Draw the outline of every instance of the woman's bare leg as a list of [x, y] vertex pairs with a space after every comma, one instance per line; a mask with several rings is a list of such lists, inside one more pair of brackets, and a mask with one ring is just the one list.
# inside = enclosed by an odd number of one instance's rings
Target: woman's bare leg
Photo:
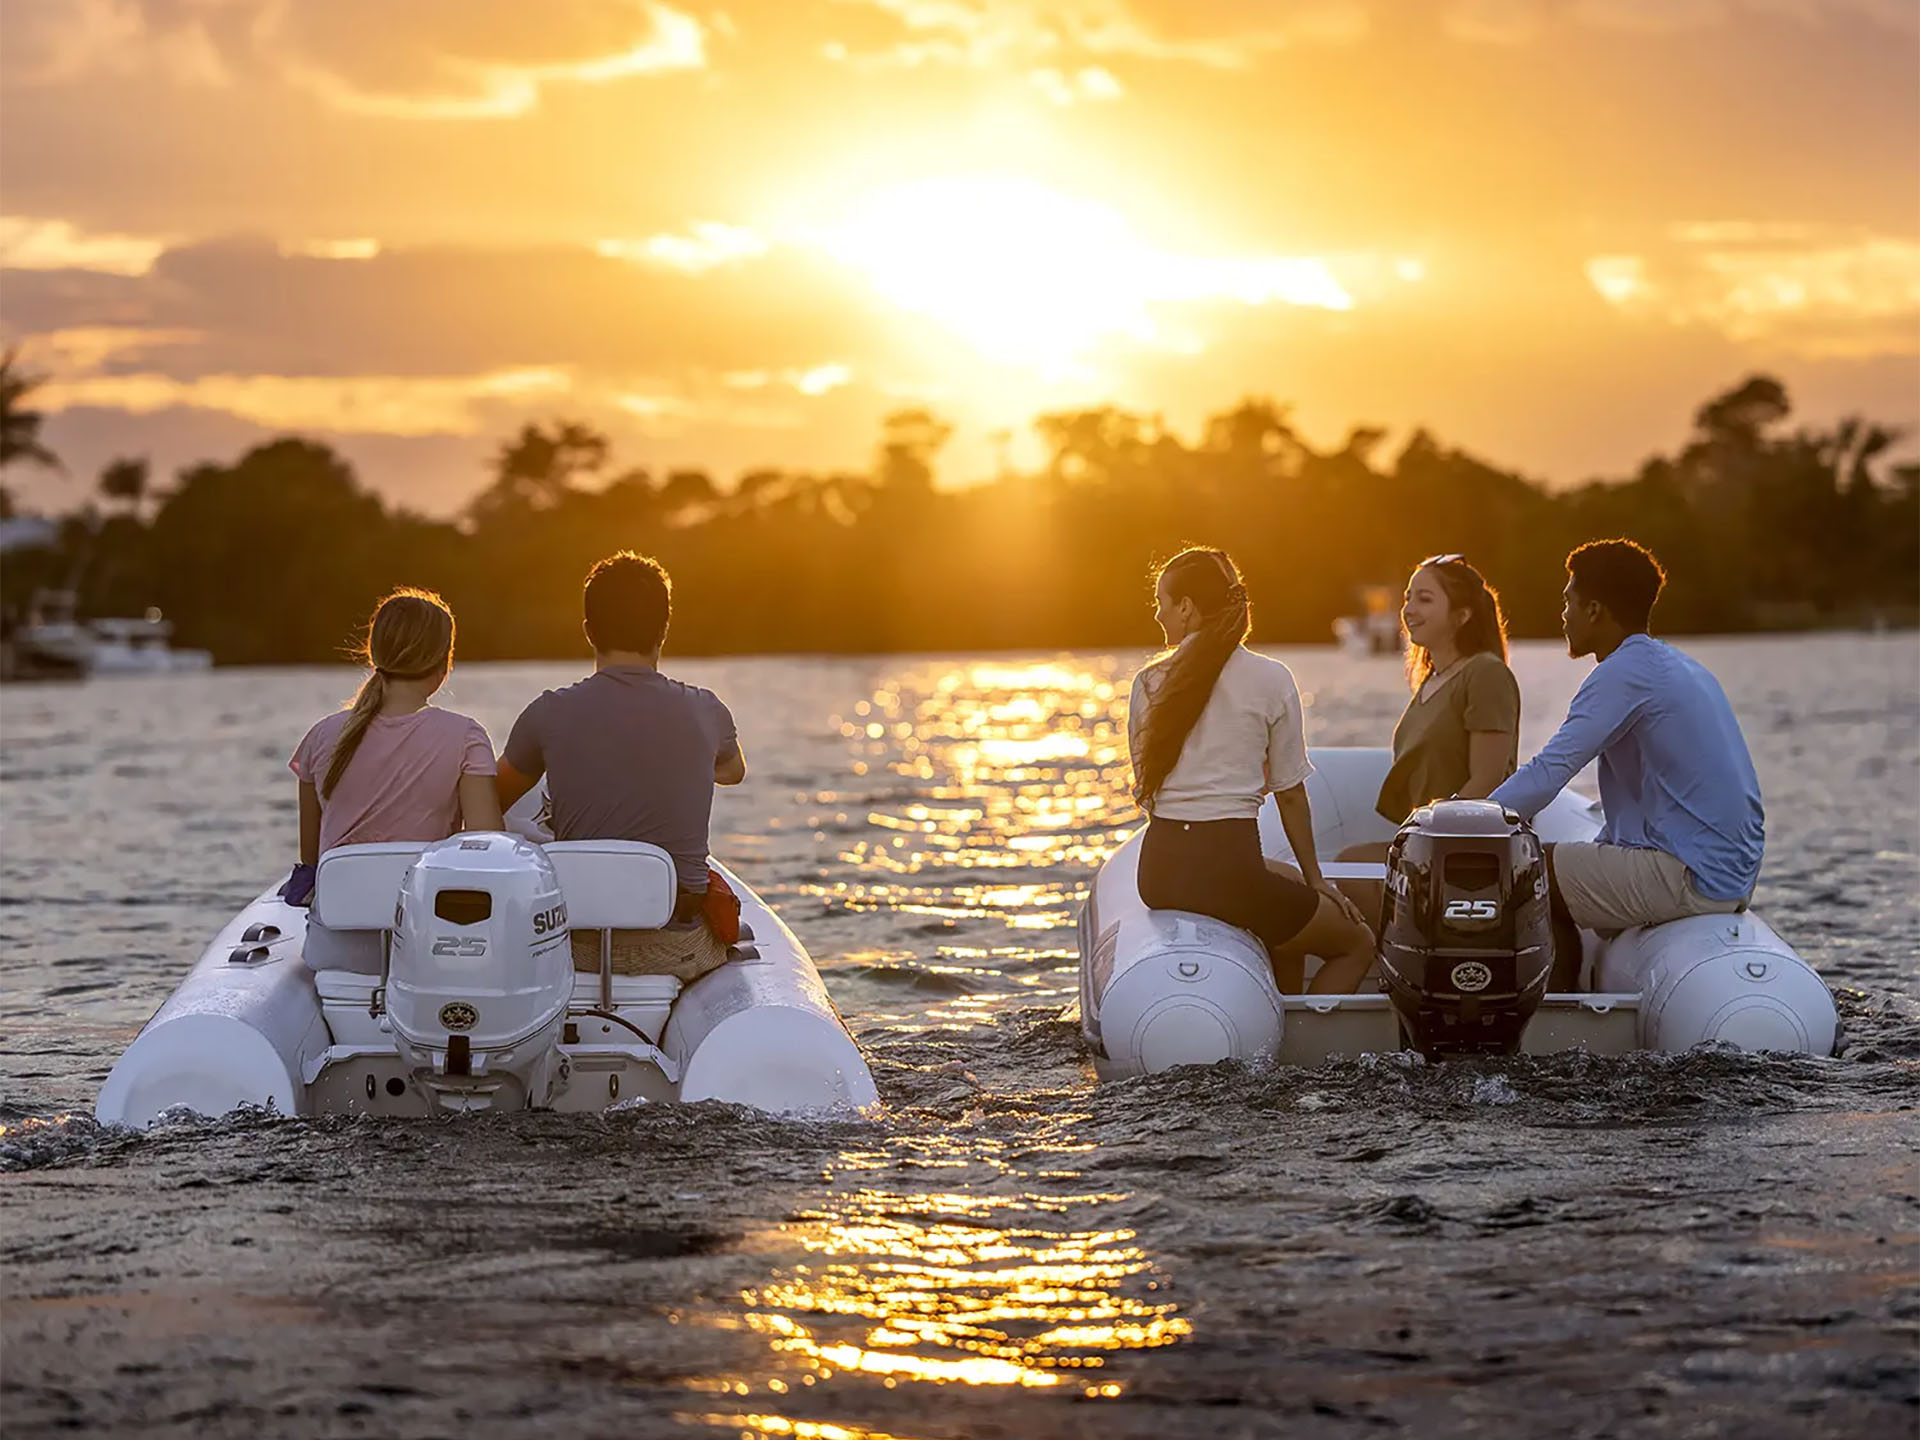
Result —
[[[1299, 994], [1305, 992], [1304, 964], [1306, 952], [1290, 947], [1283, 950], [1269, 949], [1269, 960], [1280, 994]], [[1265, 857], [1263, 862], [1269, 871], [1305, 885], [1304, 876], [1298, 868], [1290, 863]]]
[[[1331, 899], [1320, 894], [1316, 911], [1306, 927], [1282, 947], [1268, 951], [1277, 986], [1282, 994], [1321, 993], [1351, 993], [1358, 990], [1375, 962], [1375, 936], [1366, 926], [1355, 926]], [[1304, 874], [1293, 864], [1269, 858], [1264, 861], [1268, 870], [1304, 884]], [[1322, 965], [1310, 985], [1305, 978], [1305, 959], [1310, 955], [1321, 957]]]
[[1277, 990], [1283, 995], [1298, 995], [1306, 992], [1306, 984], [1304, 976], [1304, 954], [1269, 950], [1268, 955]]
[[1373, 932], [1364, 925], [1355, 924], [1331, 898], [1323, 894], [1309, 923], [1284, 946], [1269, 952], [1276, 980], [1283, 994], [1300, 994], [1306, 955], [1317, 955], [1323, 963], [1306, 990], [1311, 993], [1352, 993], [1360, 987], [1375, 959]]

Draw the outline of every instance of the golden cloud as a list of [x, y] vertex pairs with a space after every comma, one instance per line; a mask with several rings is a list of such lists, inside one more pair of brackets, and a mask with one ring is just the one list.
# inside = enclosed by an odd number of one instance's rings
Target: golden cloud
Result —
[[146, 274], [170, 243], [165, 237], [86, 232], [66, 220], [0, 215], [0, 267], [21, 270], [81, 269], [126, 276], [138, 276]]
[[[862, 66], [938, 62], [989, 68], [1011, 63], [1064, 79], [1087, 68], [1070, 63], [1074, 57], [1117, 56], [1192, 63], [1222, 69], [1244, 69], [1264, 53], [1301, 43], [1344, 45], [1363, 39], [1372, 29], [1369, 8], [1357, 0], [1275, 0], [1256, 6], [1211, 0], [1013, 0], [860, 0], [896, 19], [911, 37], [874, 52], [835, 43], [827, 54]], [[1071, 94], [1070, 99], [1110, 98], [1101, 94]]]
[[1627, 314], [1682, 325], [1705, 325], [1735, 341], [1770, 344], [1809, 356], [1861, 356], [1920, 353], [1920, 242], [1870, 233], [1844, 232], [1809, 225], [1743, 222], [1677, 224], [1668, 231], [1676, 246], [1669, 255], [1621, 254], [1595, 256], [1587, 262], [1588, 280], [1605, 301]]
[[124, 78], [152, 73], [180, 86], [226, 87], [233, 77], [212, 30], [209, 16], [194, 9], [157, 11], [140, 0], [10, 0], [6, 22], [8, 46], [22, 52], [8, 63], [14, 77], [32, 85], [59, 86], [94, 77]]
[[286, 61], [286, 77], [332, 107], [347, 113], [399, 120], [475, 120], [516, 118], [537, 108], [546, 89], [562, 85], [596, 86], [641, 76], [705, 68], [707, 61], [704, 29], [697, 19], [662, 4], [648, 3], [641, 7], [649, 28], [619, 51], [586, 57], [519, 64], [447, 54], [434, 57], [442, 86], [423, 90], [377, 88], [363, 84], [332, 69], [296, 58]]
[[221, 374], [182, 381], [160, 374], [98, 375], [53, 380], [35, 394], [35, 403], [52, 412], [81, 407], [111, 408], [138, 415], [174, 408], [221, 411], [275, 430], [313, 430], [408, 437], [471, 433], [479, 425], [479, 406], [488, 401], [552, 403], [570, 391], [569, 373], [555, 368], [527, 368], [466, 377], [377, 376], [336, 377]]

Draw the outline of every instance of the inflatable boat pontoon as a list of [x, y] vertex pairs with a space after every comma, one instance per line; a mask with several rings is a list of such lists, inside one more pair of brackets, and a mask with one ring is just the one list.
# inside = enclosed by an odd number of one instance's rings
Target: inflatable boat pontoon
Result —
[[[878, 1102], [872, 1077], [802, 945], [774, 913], [730, 873], [725, 876], [742, 901], [742, 942], [729, 961], [685, 986], [669, 975], [614, 975], [607, 931], [659, 929], [673, 914], [677, 885], [672, 859], [658, 847], [616, 840], [537, 844], [519, 834], [462, 833], [440, 843], [341, 846], [322, 857], [314, 904], [328, 928], [381, 935], [385, 974], [309, 969], [302, 953], [308, 913], [266, 891], [230, 921], [113, 1067], [97, 1100], [100, 1121], [145, 1127], [173, 1106], [217, 1116], [245, 1103], [274, 1106], [284, 1115], [351, 1113], [409, 1115], [496, 1108], [600, 1109], [625, 1100], [725, 1100], [781, 1114], [866, 1107]], [[602, 935], [600, 973], [575, 972], [570, 936], [581, 929]]]
[[[1140, 835], [1134, 835], [1103, 865], [1081, 914], [1079, 928], [1081, 1021], [1102, 1077], [1135, 1075], [1232, 1058], [1311, 1066], [1330, 1056], [1394, 1051], [1407, 1045], [1403, 1019], [1388, 994], [1280, 995], [1264, 949], [1253, 935], [1206, 916], [1145, 908], [1136, 883]], [[1533, 995], [1518, 1048], [1531, 1054], [1582, 1047], [1595, 1052], [1678, 1051], [1712, 1040], [1748, 1049], [1828, 1055], [1839, 1029], [1832, 996], [1817, 974], [1756, 914], [1686, 918], [1605, 938], [1583, 932], [1583, 988], [1577, 993]], [[1328, 859], [1350, 844], [1392, 841], [1397, 830], [1372, 808], [1391, 756], [1385, 749], [1322, 748], [1311, 752], [1316, 772], [1307, 781], [1318, 854], [1328, 878], [1387, 880], [1386, 866], [1335, 863]], [[1600, 807], [1567, 790], [1535, 818], [1533, 829], [1542, 842], [1588, 841], [1599, 831]], [[1271, 802], [1259, 819], [1263, 848], [1270, 859], [1293, 859]], [[1459, 971], [1485, 985], [1479, 970]]]

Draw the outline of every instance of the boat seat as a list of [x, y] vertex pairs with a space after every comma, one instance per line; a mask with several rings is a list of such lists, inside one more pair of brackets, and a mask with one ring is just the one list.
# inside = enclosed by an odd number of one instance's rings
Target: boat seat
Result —
[[552, 841], [542, 846], [558, 877], [567, 908], [567, 922], [570, 930], [659, 929], [672, 920], [678, 896], [677, 870], [670, 855], [658, 846], [641, 842], [613, 840]]
[[372, 997], [383, 981], [380, 975], [337, 969], [315, 971], [314, 982], [321, 1001], [323, 1015], [335, 1044], [350, 1045], [388, 1045], [392, 1038], [380, 1028], [379, 1018], [370, 1013]]
[[423, 842], [380, 842], [336, 847], [324, 853], [318, 866], [313, 911], [322, 924], [332, 930], [391, 930], [394, 926], [400, 891], [408, 870], [428, 846]]
[[1329, 880], [1348, 880], [1384, 882], [1387, 877], [1385, 864], [1381, 862], [1356, 862], [1322, 861], [1321, 866], [1323, 877]]

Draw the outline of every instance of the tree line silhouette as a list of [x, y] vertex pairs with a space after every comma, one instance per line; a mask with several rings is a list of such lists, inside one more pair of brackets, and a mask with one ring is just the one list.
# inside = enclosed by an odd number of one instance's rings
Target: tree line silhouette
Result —
[[[1149, 562], [1189, 543], [1224, 543], [1247, 573], [1261, 640], [1322, 643], [1364, 583], [1398, 584], [1423, 555], [1463, 551], [1502, 592], [1516, 636], [1557, 634], [1564, 552], [1586, 539], [1624, 534], [1651, 546], [1671, 572], [1655, 628], [1678, 634], [1915, 620], [1920, 608], [1920, 465], [1886, 463], [1899, 431], [1861, 419], [1791, 429], [1788, 393], [1777, 379], [1756, 375], [1702, 405], [1680, 453], [1647, 459], [1632, 478], [1554, 490], [1444, 444], [1423, 429], [1383, 460], [1384, 431], [1357, 427], [1337, 449], [1316, 450], [1294, 430], [1285, 407], [1252, 398], [1210, 419], [1192, 443], [1152, 418], [1111, 407], [1043, 415], [1034, 423], [1049, 458], [1040, 469], [953, 490], [932, 483], [949, 427], [923, 409], [888, 416], [873, 465], [861, 473], [754, 469], [724, 488], [703, 471], [619, 469], [607, 437], [576, 421], [528, 424], [498, 448], [488, 482], [456, 520], [431, 520], [382, 500], [326, 445], [294, 436], [258, 445], [230, 463], [196, 463], [158, 492], [142, 459], [115, 461], [49, 547], [14, 550], [0, 573], [0, 601], [17, 618], [37, 586], [75, 588], [83, 615], [134, 614], [156, 604], [175, 622], [177, 643], [210, 649], [221, 663], [281, 663], [335, 660], [380, 593], [402, 582], [438, 589], [455, 607], [466, 659], [555, 657], [580, 654], [578, 585], [592, 561], [622, 546], [658, 556], [675, 578], [672, 649], [680, 654], [934, 651], [1146, 644]], [[30, 404], [33, 381], [10, 356], [0, 366], [0, 463], [55, 465]]]

